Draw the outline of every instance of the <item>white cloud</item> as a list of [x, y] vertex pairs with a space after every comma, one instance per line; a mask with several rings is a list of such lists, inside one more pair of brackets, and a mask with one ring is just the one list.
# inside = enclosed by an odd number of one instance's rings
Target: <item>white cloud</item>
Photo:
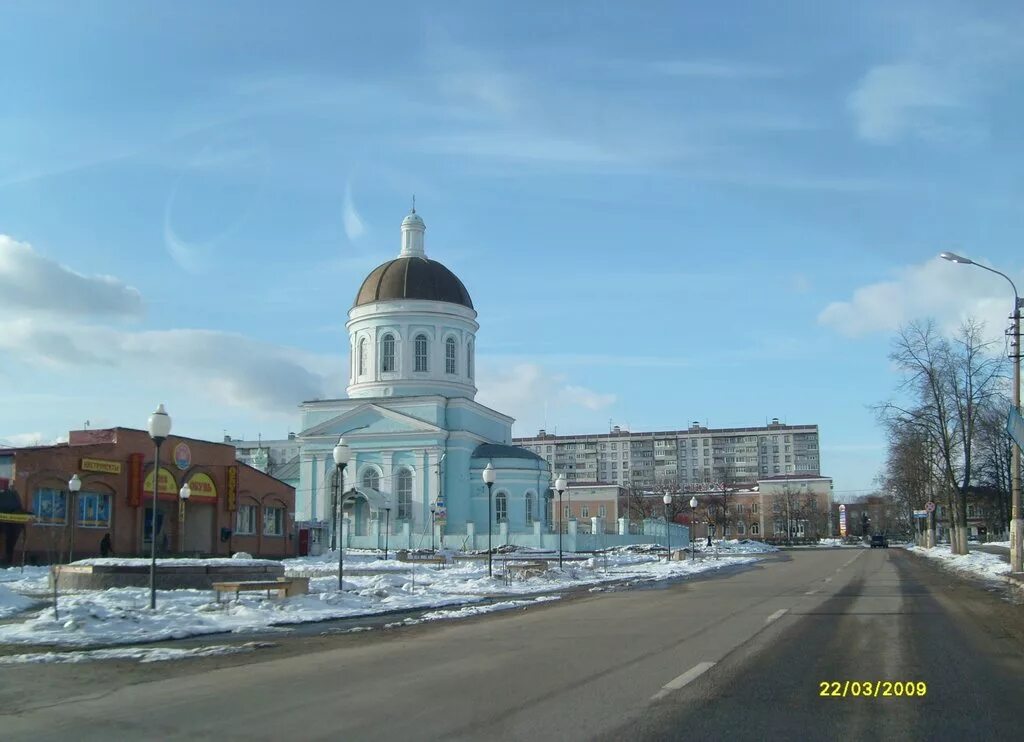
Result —
[[18, 447], [42, 445], [47, 442], [45, 436], [39, 432], [31, 432], [29, 433], [16, 433], [0, 435], [0, 445], [5, 445], [13, 447]]
[[846, 100], [859, 136], [870, 143], [887, 144], [911, 138], [934, 142], [974, 142], [984, 136], [987, 126], [984, 116], [984, 99], [1017, 83], [1013, 80], [1024, 56], [1023, 29], [1017, 17], [1002, 17], [996, 22], [962, 13], [940, 12], [925, 5], [915, 12], [892, 12], [905, 22], [894, 29], [894, 18], [886, 17], [886, 32], [892, 36], [906, 39], [904, 51], [892, 59], [870, 66]]
[[985, 321], [988, 334], [994, 337], [1001, 333], [1006, 324], [1013, 302], [1009, 287], [1002, 279], [976, 267], [957, 265], [935, 257], [923, 263], [898, 270], [894, 278], [857, 288], [850, 300], [830, 303], [819, 315], [818, 322], [849, 336], [858, 336], [874, 332], [891, 332], [908, 321], [930, 317], [934, 318], [949, 332], [970, 316]]
[[912, 63], [877, 65], [867, 72], [848, 99], [848, 106], [855, 118], [858, 133], [863, 139], [877, 143], [891, 143], [909, 134], [915, 134], [932, 139], [940, 138], [951, 125], [947, 118], [966, 105], [965, 95], [957, 81], [935, 69]]
[[142, 296], [138, 291], [113, 277], [104, 275], [86, 276], [38, 253], [30, 244], [17, 241], [0, 233], [0, 305], [10, 312], [43, 313], [68, 317], [140, 317], [144, 310]]
[[366, 231], [365, 223], [358, 212], [353, 201], [351, 180], [350, 178], [345, 187], [343, 207], [343, 217], [344, 227], [346, 235], [350, 241], [354, 241], [364, 235]]
[[525, 430], [544, 426], [547, 420], [567, 424], [582, 418], [590, 421], [591, 414], [606, 409], [617, 401], [614, 394], [600, 393], [585, 387], [568, 383], [565, 375], [552, 372], [535, 363], [522, 362], [509, 366], [481, 355], [478, 366], [478, 402], [516, 418], [516, 430]]
[[88, 325], [58, 326], [28, 318], [20, 318], [11, 322], [7, 332], [0, 336], [0, 349], [19, 360], [56, 370], [77, 371], [90, 367], [110, 368], [112, 388], [116, 388], [118, 376], [152, 379], [155, 386], [169, 383], [175, 385], [186, 384], [212, 402], [243, 408], [264, 408], [276, 411], [294, 411], [300, 401], [338, 395], [344, 360], [335, 361], [227, 332], [186, 329], [132, 332]]

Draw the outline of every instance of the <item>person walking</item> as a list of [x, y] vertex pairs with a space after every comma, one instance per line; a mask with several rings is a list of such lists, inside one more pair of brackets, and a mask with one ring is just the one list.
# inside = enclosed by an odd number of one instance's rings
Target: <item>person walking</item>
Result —
[[112, 555], [112, 545], [110, 533], [107, 532], [101, 541], [100, 546], [101, 556], [105, 558]]

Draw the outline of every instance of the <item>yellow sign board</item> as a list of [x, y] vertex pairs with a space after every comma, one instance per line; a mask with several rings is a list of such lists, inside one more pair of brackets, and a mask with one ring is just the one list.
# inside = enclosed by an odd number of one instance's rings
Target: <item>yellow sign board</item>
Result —
[[34, 516], [30, 514], [16, 513], [0, 513], [0, 522], [13, 523], [27, 523], [33, 520]]
[[[177, 483], [174, 477], [168, 469], [161, 467], [159, 471], [158, 490], [158, 494], [178, 496], [179, 490]], [[153, 478], [154, 475], [151, 469], [144, 480], [143, 489], [143, 497], [152, 497], [154, 483]]]
[[200, 498], [217, 499], [217, 490], [211, 478], [206, 473], [195, 473], [188, 481], [189, 486], [191, 493], [191, 498]]
[[122, 470], [122, 466], [121, 462], [90, 458], [82, 458], [80, 464], [81, 471], [90, 471], [111, 474], [120, 474]]

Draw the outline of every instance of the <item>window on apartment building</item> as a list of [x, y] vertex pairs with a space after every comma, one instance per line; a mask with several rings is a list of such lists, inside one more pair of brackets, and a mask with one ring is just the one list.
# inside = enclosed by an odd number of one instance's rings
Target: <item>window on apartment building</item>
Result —
[[605, 518], [607, 513], [606, 508], [606, 506], [602, 505], [600, 505], [598, 511], [598, 516], [602, 518]]
[[563, 517], [568, 520], [571, 516], [570, 507], [566, 504], [563, 509]]
[[746, 529], [745, 523], [742, 521], [737, 521], [737, 535], [741, 536], [745, 535]]
[[111, 495], [101, 493], [81, 491], [76, 497], [77, 507], [76, 524], [81, 527], [92, 528], [109, 528], [111, 516]]
[[278, 507], [268, 506], [263, 508], [263, 535], [268, 536], [284, 536], [284, 508]]
[[383, 336], [381, 343], [381, 372], [394, 372], [396, 368], [395, 359], [395, 340], [393, 335], [389, 333]]
[[587, 506], [582, 506], [581, 509], [581, 517], [586, 518], [590, 517], [589, 514], [589, 507]]
[[753, 502], [752, 504], [751, 502], [751, 512], [756, 515], [759, 511], [759, 506], [757, 502]]
[[33, 496], [33, 509], [36, 524], [62, 524], [66, 522], [66, 493], [62, 490], [51, 488], [41, 488], [36, 490]]
[[415, 337], [414, 361], [414, 370], [417, 372], [428, 372], [428, 343], [426, 335], [420, 334]]
[[235, 535], [254, 535], [256, 532], [256, 515], [257, 507], [254, 505], [248, 505], [244, 504], [238, 506], [235, 522]]
[[751, 535], [759, 535], [759, 524], [757, 523], [752, 523], [750, 529]]

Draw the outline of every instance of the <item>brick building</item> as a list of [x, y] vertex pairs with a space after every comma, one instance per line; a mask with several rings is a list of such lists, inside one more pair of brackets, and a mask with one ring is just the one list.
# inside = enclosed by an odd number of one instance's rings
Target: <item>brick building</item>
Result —
[[[146, 431], [119, 427], [110, 429], [70, 431], [68, 442], [56, 445], [0, 449], [0, 477], [9, 481], [7, 492], [17, 493], [22, 512], [32, 514], [29, 522], [0, 530], [0, 539], [16, 542], [13, 549], [8, 543], [0, 544], [0, 558], [7, 554], [19, 563], [24, 550], [26, 562], [64, 561], [70, 551], [77, 558], [100, 556], [102, 538], [109, 533], [114, 556], [149, 554], [152, 541], [152, 504], [154, 480], [154, 445]], [[284, 557], [296, 553], [293, 528], [295, 488], [236, 460], [234, 446], [171, 435], [161, 446], [157, 484], [156, 543], [158, 554], [225, 555], [241, 551], [264, 557]], [[76, 473], [81, 481], [80, 491], [72, 494], [67, 483]], [[184, 504], [178, 494], [187, 481], [192, 495]]]

